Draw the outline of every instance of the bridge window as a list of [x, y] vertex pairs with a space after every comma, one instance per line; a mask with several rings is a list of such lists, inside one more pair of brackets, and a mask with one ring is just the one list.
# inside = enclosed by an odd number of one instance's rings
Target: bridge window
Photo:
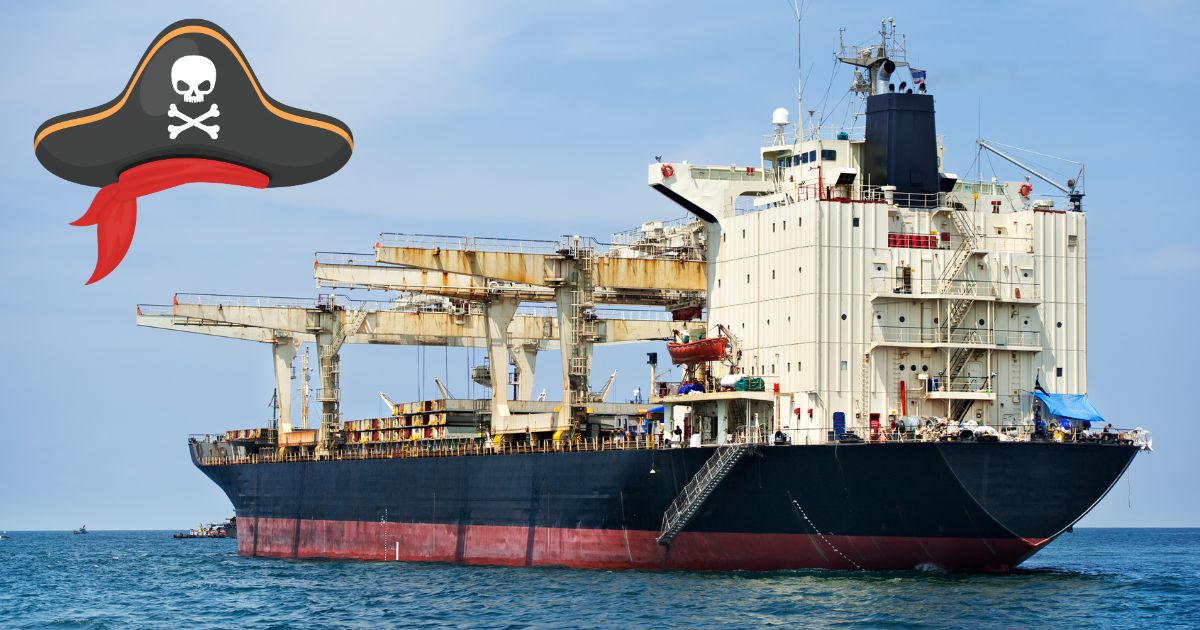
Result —
[[1063, 375], [1063, 368], [1061, 367], [1057, 367], [1056, 370], [1056, 376], [1058, 377], [1062, 377]]
[[860, 225], [860, 218], [858, 217], [853, 217], [852, 222], [852, 226], [855, 227], [859, 227]]
[[808, 163], [809, 159], [808, 153], [804, 153], [799, 156], [799, 159], [800, 163], [804, 164]]
[[816, 162], [817, 160], [817, 154], [816, 150], [812, 150], [807, 153], [808, 161], [811, 162]]
[[821, 151], [822, 160], [827, 161], [836, 160], [836, 150], [829, 149], [825, 149]]

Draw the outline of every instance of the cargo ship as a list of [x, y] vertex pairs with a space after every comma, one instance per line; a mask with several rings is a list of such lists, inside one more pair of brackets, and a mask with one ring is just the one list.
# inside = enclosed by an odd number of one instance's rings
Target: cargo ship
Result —
[[[999, 144], [978, 144], [1031, 174], [1021, 182], [963, 181], [943, 167], [926, 72], [908, 67], [904, 41], [886, 20], [874, 44], [838, 46], [838, 61], [855, 67], [851, 95], [865, 112], [862, 126], [792, 125], [787, 108], [776, 109], [756, 164], [704, 166], [660, 159], [648, 167], [648, 185], [688, 212], [679, 221], [651, 221], [603, 242], [575, 235], [552, 241], [384, 233], [368, 254], [318, 252], [313, 271], [319, 288], [394, 292], [386, 300], [356, 300], [331, 292], [312, 299], [176, 294], [170, 304], [138, 306], [139, 325], [260, 342], [271, 346], [277, 414], [264, 426], [189, 439], [193, 463], [225, 492], [237, 511], [240, 555], [618, 569], [767, 570], [803, 569], [1008, 571], [1068, 530], [1106, 495], [1150, 439], [1145, 430], [1112, 428], [1086, 398], [1086, 223], [1082, 174], [1064, 183], [1049, 179]], [[340, 410], [340, 349], [347, 343], [484, 348], [488, 362], [471, 370], [489, 398], [455, 398], [439, 379], [437, 398], [389, 405], [383, 418], [343, 419]], [[591, 385], [592, 351], [598, 343], [660, 342], [679, 371], [658, 371], [658, 352], [648, 353], [647, 397], [609, 402], [612, 379], [596, 391]], [[563, 384], [559, 401], [532, 392], [538, 353], [557, 349]], [[318, 385], [311, 386], [308, 349], [303, 355], [300, 421], [292, 424], [292, 369], [302, 347], [316, 349]], [[1057, 192], [1044, 197], [1034, 193], [1034, 178]]]

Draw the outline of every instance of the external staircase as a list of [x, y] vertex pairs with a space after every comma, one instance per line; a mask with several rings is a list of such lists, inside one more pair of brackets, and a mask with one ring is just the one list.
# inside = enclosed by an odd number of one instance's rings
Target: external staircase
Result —
[[[955, 296], [948, 305], [946, 328], [946, 338], [947, 342], [970, 343], [975, 340], [976, 331], [962, 329], [961, 325], [974, 304], [979, 283], [970, 278], [961, 278], [968, 262], [979, 249], [980, 237], [966, 211], [954, 208], [948, 212], [961, 241], [939, 278], [939, 293]], [[951, 384], [959, 382], [966, 365], [978, 355], [979, 349], [971, 347], [958, 347], [950, 353], [946, 383]], [[954, 421], [960, 421], [972, 404], [971, 400], [954, 400], [951, 406], [951, 416]]]
[[657, 539], [659, 544], [669, 546], [674, 538], [699, 511], [707, 499], [746, 454], [758, 448], [752, 443], [738, 443], [718, 446], [716, 450], [677, 496], [664, 514], [662, 529]]

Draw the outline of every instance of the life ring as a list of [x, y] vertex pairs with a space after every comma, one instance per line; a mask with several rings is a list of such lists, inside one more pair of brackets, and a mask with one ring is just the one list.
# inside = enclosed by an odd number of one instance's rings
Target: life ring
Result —
[[1018, 193], [1023, 197], [1028, 198], [1033, 190], [1033, 186], [1029, 183], [1023, 183], [1019, 188]]
[[670, 178], [674, 176], [675, 170], [672, 165], [668, 164], [661, 164], [661, 172], [664, 179]]

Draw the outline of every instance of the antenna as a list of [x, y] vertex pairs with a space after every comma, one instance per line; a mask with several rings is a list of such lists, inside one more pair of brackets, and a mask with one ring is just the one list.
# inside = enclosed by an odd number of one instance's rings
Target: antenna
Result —
[[796, 17], [797, 31], [797, 121], [796, 139], [803, 139], [803, 119], [801, 115], [803, 111], [803, 76], [802, 53], [802, 28], [803, 0], [792, 0], [792, 6]]

